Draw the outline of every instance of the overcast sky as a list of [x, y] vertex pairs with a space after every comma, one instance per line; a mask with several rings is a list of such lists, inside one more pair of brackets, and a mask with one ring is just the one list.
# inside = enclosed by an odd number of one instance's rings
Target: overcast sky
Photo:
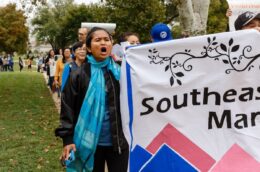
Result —
[[[79, 3], [86, 3], [86, 4], [99, 2], [101, 0], [74, 0], [74, 2]], [[16, 3], [20, 0], [0, 0], [0, 6], [4, 6], [9, 3]]]

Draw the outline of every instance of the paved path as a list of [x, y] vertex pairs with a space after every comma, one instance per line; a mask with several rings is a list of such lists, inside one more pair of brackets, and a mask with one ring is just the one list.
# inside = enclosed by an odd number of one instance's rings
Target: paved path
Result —
[[[53, 100], [57, 109], [58, 113], [60, 113], [60, 108], [61, 106], [60, 105], [61, 101], [60, 103], [60, 98], [58, 96], [57, 92], [54, 93], [49, 89], [51, 96], [52, 95]], [[43, 71], [43, 75], [46, 82], [46, 86], [49, 88], [48, 85], [47, 86], [48, 81], [48, 77], [46, 73], [44, 72]]]

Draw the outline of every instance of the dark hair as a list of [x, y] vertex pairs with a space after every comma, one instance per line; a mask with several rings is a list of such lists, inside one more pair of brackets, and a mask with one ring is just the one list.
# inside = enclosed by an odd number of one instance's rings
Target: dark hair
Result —
[[65, 47], [67, 48], [64, 48], [62, 55], [63, 56], [62, 59], [62, 63], [66, 63], [66, 61], [64, 53], [66, 49], [69, 49], [71, 53], [71, 49], [69, 47]]
[[119, 43], [122, 42], [124, 42], [128, 40], [126, 39], [130, 36], [132, 36], [132, 35], [137, 37], [138, 39], [139, 37], [140, 36], [136, 33], [132, 32], [126, 32], [122, 34], [119, 39]]
[[105, 31], [109, 36], [111, 41], [112, 41], [112, 36], [111, 35], [106, 29], [98, 27], [93, 27], [88, 33], [86, 39], [86, 47], [90, 48], [91, 46], [91, 40], [92, 42], [94, 32], [101, 30]]
[[81, 42], [77, 42], [73, 45], [72, 49], [75, 54], [75, 50], [78, 48], [83, 47], [84, 43]]
[[55, 52], [52, 48], [51, 50], [49, 50], [48, 54], [48, 58], [51, 58], [51, 55], [50, 54], [52, 50], [54, 52], [54, 56], [55, 56]]

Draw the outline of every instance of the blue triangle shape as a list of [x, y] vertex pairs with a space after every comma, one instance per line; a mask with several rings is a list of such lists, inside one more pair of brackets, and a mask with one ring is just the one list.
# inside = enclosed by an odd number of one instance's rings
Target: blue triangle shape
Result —
[[152, 156], [150, 153], [140, 146], [138, 145], [137, 144], [133, 150], [132, 152], [131, 150], [130, 157], [130, 172], [138, 172], [141, 168]]
[[157, 152], [149, 161], [141, 170], [140, 172], [196, 172], [198, 171], [185, 160], [179, 155], [166, 145], [164, 144]]

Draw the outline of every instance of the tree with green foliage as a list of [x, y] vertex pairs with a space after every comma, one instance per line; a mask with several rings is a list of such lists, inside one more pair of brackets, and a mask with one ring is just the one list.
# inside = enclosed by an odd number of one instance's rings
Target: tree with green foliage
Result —
[[70, 45], [76, 41], [77, 41], [77, 32], [80, 27], [82, 22], [104, 22], [103, 18], [101, 18], [105, 15], [104, 12], [104, 8], [105, 7], [92, 4], [87, 6], [83, 4], [79, 5], [72, 5], [68, 8], [67, 12], [60, 20], [63, 33], [62, 33], [56, 38], [62, 37], [66, 39], [66, 41], [65, 41], [67, 45]]
[[[204, 4], [205, 7], [204, 12], [200, 12], [199, 4], [203, 3], [205, 1], [201, 0], [198, 2], [193, 0], [191, 1], [186, 0], [185, 3], [192, 2], [192, 9], [190, 5], [181, 9], [181, 7], [186, 5], [183, 1], [180, 6], [181, 0], [149, 0], [149, 2], [140, 0], [106, 0], [103, 4], [79, 5], [73, 4], [73, 0], [53, 0], [52, 6], [48, 5], [41, 8], [33, 20], [33, 24], [35, 28], [34, 32], [37, 36], [37, 40], [50, 42], [54, 49], [64, 47], [73, 44], [77, 39], [77, 31], [81, 26], [81, 22], [101, 22], [108, 23], [106, 22], [116, 23], [117, 26], [114, 38], [118, 38], [123, 33], [129, 31], [138, 33], [140, 36], [141, 42], [145, 43], [150, 41], [150, 37], [149, 33], [151, 28], [155, 23], [162, 22], [168, 24], [174, 21], [180, 22], [180, 26], [173, 28], [174, 37], [180, 37], [181, 33], [186, 30], [189, 29], [191, 35], [202, 34], [206, 34], [205, 25], [200, 26], [200, 22], [205, 24], [208, 18], [208, 4]], [[221, 31], [226, 22], [226, 18], [222, 17], [225, 13], [221, 11], [226, 10], [226, 7], [221, 6], [224, 0], [212, 0], [209, 9], [208, 32], [213, 33]], [[190, 16], [193, 16], [188, 20], [196, 22], [198, 17], [200, 18], [199, 22], [188, 25], [182, 24], [186, 22], [182, 19], [185, 12], [185, 8], [189, 8], [191, 11]], [[204, 17], [199, 17], [202, 13]], [[41, 2], [40, 0], [36, 2]]]
[[68, 0], [64, 1], [58, 0], [53, 0], [51, 4], [47, 4], [41, 7], [37, 13], [35, 18], [33, 18], [32, 23], [34, 27], [34, 31], [32, 32], [36, 35], [36, 39], [41, 42], [45, 42], [49, 43], [52, 47], [53, 49], [64, 48], [65, 45], [66, 47], [66, 35], [63, 34], [66, 33], [66, 32], [62, 26], [62, 19], [66, 14], [68, 10], [69, 9], [67, 8], [74, 4], [72, 4], [73, 0]]
[[226, 16], [226, 11], [228, 8], [228, 4], [226, 0], [211, 0], [209, 11], [209, 14], [207, 26], [207, 32], [210, 33], [216, 33], [223, 32], [227, 31], [228, 25], [228, 19]]
[[28, 28], [26, 25], [26, 18], [23, 11], [19, 10], [16, 9], [16, 5], [14, 4], [8, 4], [8, 5], [4, 7], [0, 7], [0, 52], [3, 51], [10, 53], [16, 52], [21, 53], [25, 53], [27, 49], [27, 45], [29, 32]]
[[40, 8], [36, 16], [32, 21], [33, 26], [35, 27], [33, 32], [36, 36], [37, 40], [41, 42], [45, 42], [50, 43], [53, 49], [63, 48], [72, 44], [77, 40], [77, 31], [81, 26], [81, 22], [100, 22], [104, 21], [98, 16], [104, 16], [100, 14], [104, 13], [103, 6], [93, 5], [88, 5], [88, 6], [81, 4], [82, 5], [73, 4], [73, 0], [68, 0], [64, 1], [58, 0], [53, 0], [53, 7], [49, 4]]
[[105, 5], [107, 8], [107, 15], [103, 16], [105, 17], [104, 21], [109, 22], [113, 22], [117, 24], [116, 33], [115, 37], [117, 37], [124, 32], [128, 31], [137, 32], [140, 36], [141, 42], [147, 42], [151, 40], [149, 34], [152, 26], [158, 22], [166, 22], [166, 17], [165, 15], [166, 11], [165, 6], [163, 2], [158, 0], [149, 0], [149, 2], [141, 0], [106, 0]]

